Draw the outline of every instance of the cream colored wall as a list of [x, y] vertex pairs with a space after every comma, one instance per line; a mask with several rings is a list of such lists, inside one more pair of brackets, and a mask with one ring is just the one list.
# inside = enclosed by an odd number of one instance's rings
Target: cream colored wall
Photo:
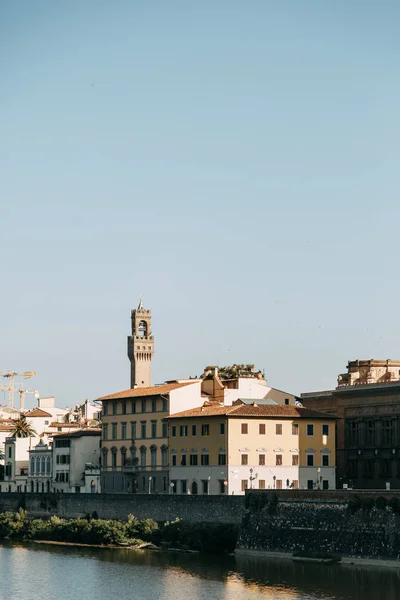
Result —
[[254, 378], [238, 378], [238, 389], [224, 389], [224, 405], [229, 406], [239, 398], [252, 398], [257, 399], [264, 398], [271, 389], [265, 383], [260, 383], [260, 381]]

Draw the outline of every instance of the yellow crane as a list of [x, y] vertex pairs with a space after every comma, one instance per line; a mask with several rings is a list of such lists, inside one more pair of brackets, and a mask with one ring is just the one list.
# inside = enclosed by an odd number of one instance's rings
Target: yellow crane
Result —
[[[15, 381], [15, 377], [22, 377], [26, 379], [30, 378], [36, 375], [36, 371], [32, 371], [21, 373], [10, 371], [0, 372], [0, 377], [5, 378], [9, 380], [8, 386], [0, 386], [0, 390], [7, 391], [8, 393], [8, 401], [7, 406], [14, 409], [14, 401]], [[23, 396], [21, 399], [23, 404]], [[19, 388], [20, 393], [22, 393]], [[25, 390], [22, 391], [25, 393]]]

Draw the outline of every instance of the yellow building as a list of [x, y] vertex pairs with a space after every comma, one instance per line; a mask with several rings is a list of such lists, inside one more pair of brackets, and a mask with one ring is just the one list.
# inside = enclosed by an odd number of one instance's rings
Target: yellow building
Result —
[[172, 412], [176, 412], [188, 407], [200, 406], [204, 400], [201, 395], [201, 382], [197, 380], [189, 382], [177, 382], [156, 386], [134, 388], [99, 398], [103, 405], [102, 420], [102, 462], [101, 467], [103, 492], [138, 493], [168, 493], [168, 424], [166, 419]]
[[248, 488], [267, 489], [306, 489], [335, 489], [335, 433], [336, 417], [297, 406], [259, 404], [253, 400], [238, 400], [231, 406], [210, 403], [169, 416], [169, 456], [171, 489], [172, 493], [213, 494], [243, 494]]

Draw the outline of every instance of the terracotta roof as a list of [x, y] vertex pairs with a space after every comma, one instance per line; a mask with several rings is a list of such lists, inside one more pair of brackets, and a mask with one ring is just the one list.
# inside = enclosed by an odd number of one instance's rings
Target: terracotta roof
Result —
[[7, 432], [11, 430], [13, 426], [1, 423], [0, 426], [0, 431], [3, 432]]
[[23, 413], [26, 418], [37, 417], [52, 417], [53, 415], [39, 408], [35, 408], [30, 411]]
[[81, 427], [81, 424], [80, 423], [72, 422], [74, 423], [69, 423], [61, 422], [63, 423], [55, 422], [51, 422], [49, 425], [49, 427], [56, 428], [77, 428]]
[[76, 431], [71, 432], [57, 433], [52, 434], [52, 435], [54, 439], [63, 438], [77, 437], [88, 436], [101, 436], [101, 431], [103, 431], [99, 428], [95, 428], [97, 429], [91, 428], [93, 429], [80, 429]]
[[220, 416], [225, 415], [231, 417], [254, 417], [279, 418], [318, 418], [327, 420], [330, 419], [337, 419], [337, 417], [327, 413], [291, 405], [246, 405], [241, 404], [232, 406], [224, 406], [206, 405], [171, 415], [169, 419], [180, 418], [203, 417]]
[[156, 395], [163, 394], [167, 394], [173, 390], [182, 388], [199, 382], [197, 381], [192, 381], [194, 382], [177, 383], [163, 384], [163, 385], [147, 387], [139, 387], [123, 391], [98, 398], [97, 401], [111, 400], [116, 399], [124, 399]]

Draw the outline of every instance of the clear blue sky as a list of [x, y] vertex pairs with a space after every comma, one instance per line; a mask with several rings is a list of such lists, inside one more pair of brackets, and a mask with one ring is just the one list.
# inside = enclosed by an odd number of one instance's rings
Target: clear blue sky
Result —
[[232, 0], [34, 0], [3, 0], [0, 4], [0, 126], [1, 268], [2, 272], [0, 370], [37, 370], [38, 376], [27, 384], [67, 405], [129, 387], [129, 363], [125, 352], [131, 312], [142, 292], [145, 305], [152, 309], [156, 351], [153, 368], [153, 382], [199, 374], [207, 363], [253, 362], [265, 371], [271, 385], [296, 393], [332, 387], [350, 358], [400, 358], [399, 290], [400, 76], [400, 2], [367, 0], [306, 1]]

